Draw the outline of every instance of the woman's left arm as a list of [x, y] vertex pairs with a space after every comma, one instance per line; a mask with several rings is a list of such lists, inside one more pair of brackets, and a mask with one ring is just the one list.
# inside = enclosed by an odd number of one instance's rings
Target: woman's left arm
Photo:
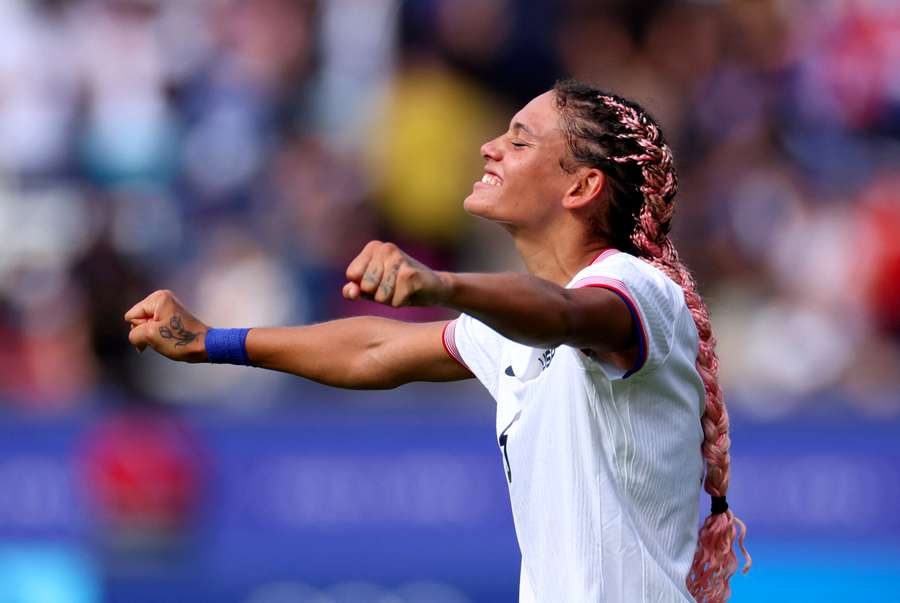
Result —
[[365, 298], [397, 307], [407, 305], [438, 305], [452, 308], [473, 316], [507, 338], [534, 347], [553, 347], [565, 345], [602, 352], [617, 352], [632, 348], [637, 343], [633, 317], [625, 303], [615, 292], [600, 288], [566, 289], [554, 283], [527, 274], [515, 273], [455, 273], [434, 271], [409, 256], [393, 244], [374, 241], [369, 243], [349, 266], [346, 274], [348, 281], [342, 292], [347, 299]]

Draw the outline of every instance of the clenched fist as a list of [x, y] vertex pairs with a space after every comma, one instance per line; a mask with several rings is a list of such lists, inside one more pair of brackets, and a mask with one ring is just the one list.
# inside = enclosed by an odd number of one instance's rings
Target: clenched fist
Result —
[[139, 351], [143, 351], [148, 345], [161, 354], [171, 359], [188, 362], [203, 362], [207, 360], [205, 344], [205, 335], [209, 328], [187, 311], [171, 291], [161, 290], [153, 293], [130, 309], [123, 317], [132, 324], [128, 339]]
[[449, 287], [446, 274], [432, 270], [400, 250], [395, 244], [371, 240], [349, 265], [346, 271], [346, 276], [349, 282], [343, 287], [343, 294], [346, 299], [355, 300], [361, 297], [394, 307], [407, 306], [424, 306], [440, 304], [446, 296]]

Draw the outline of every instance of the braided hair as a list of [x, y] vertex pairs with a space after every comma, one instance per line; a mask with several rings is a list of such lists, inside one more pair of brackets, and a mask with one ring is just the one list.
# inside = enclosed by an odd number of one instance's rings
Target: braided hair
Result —
[[[672, 153], [655, 121], [637, 103], [573, 80], [556, 83], [554, 90], [570, 157], [561, 160], [562, 169], [571, 172], [583, 165], [599, 168], [605, 174], [604, 197], [588, 220], [591, 230], [617, 248], [637, 256], [661, 270], [683, 289], [686, 303], [696, 325], [700, 342], [696, 366], [705, 388], [705, 403], [701, 422], [704, 434], [702, 453], [705, 460], [704, 488], [713, 498], [725, 497], [729, 485], [730, 460], [729, 420], [718, 378], [718, 361], [708, 312], [690, 272], [681, 261], [669, 235], [677, 186], [677, 177]], [[745, 524], [727, 509], [708, 515], [699, 531], [697, 547], [691, 569], [686, 579], [688, 589], [699, 603], [722, 603], [730, 596], [729, 580], [738, 567], [733, 547], [736, 539], [745, 558], [744, 573], [750, 568], [751, 559], [744, 547]]]

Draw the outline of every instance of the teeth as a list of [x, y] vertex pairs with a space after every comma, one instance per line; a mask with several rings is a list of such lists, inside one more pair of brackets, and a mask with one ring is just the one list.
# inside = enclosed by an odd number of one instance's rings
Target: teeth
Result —
[[500, 178], [489, 173], [485, 173], [480, 181], [483, 183], [492, 186], [501, 186], [502, 182]]

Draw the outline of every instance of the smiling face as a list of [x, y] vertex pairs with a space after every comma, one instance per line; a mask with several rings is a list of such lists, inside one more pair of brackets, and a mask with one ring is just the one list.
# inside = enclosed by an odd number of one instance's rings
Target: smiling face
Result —
[[561, 202], [576, 178], [562, 169], [560, 161], [567, 153], [565, 138], [560, 126], [560, 114], [556, 106], [555, 93], [549, 91], [533, 99], [513, 117], [507, 132], [481, 146], [481, 154], [486, 160], [484, 176], [473, 187], [473, 192], [464, 200], [464, 208], [471, 214], [504, 224], [515, 229], [523, 227], [535, 227], [554, 219], [564, 209]]

